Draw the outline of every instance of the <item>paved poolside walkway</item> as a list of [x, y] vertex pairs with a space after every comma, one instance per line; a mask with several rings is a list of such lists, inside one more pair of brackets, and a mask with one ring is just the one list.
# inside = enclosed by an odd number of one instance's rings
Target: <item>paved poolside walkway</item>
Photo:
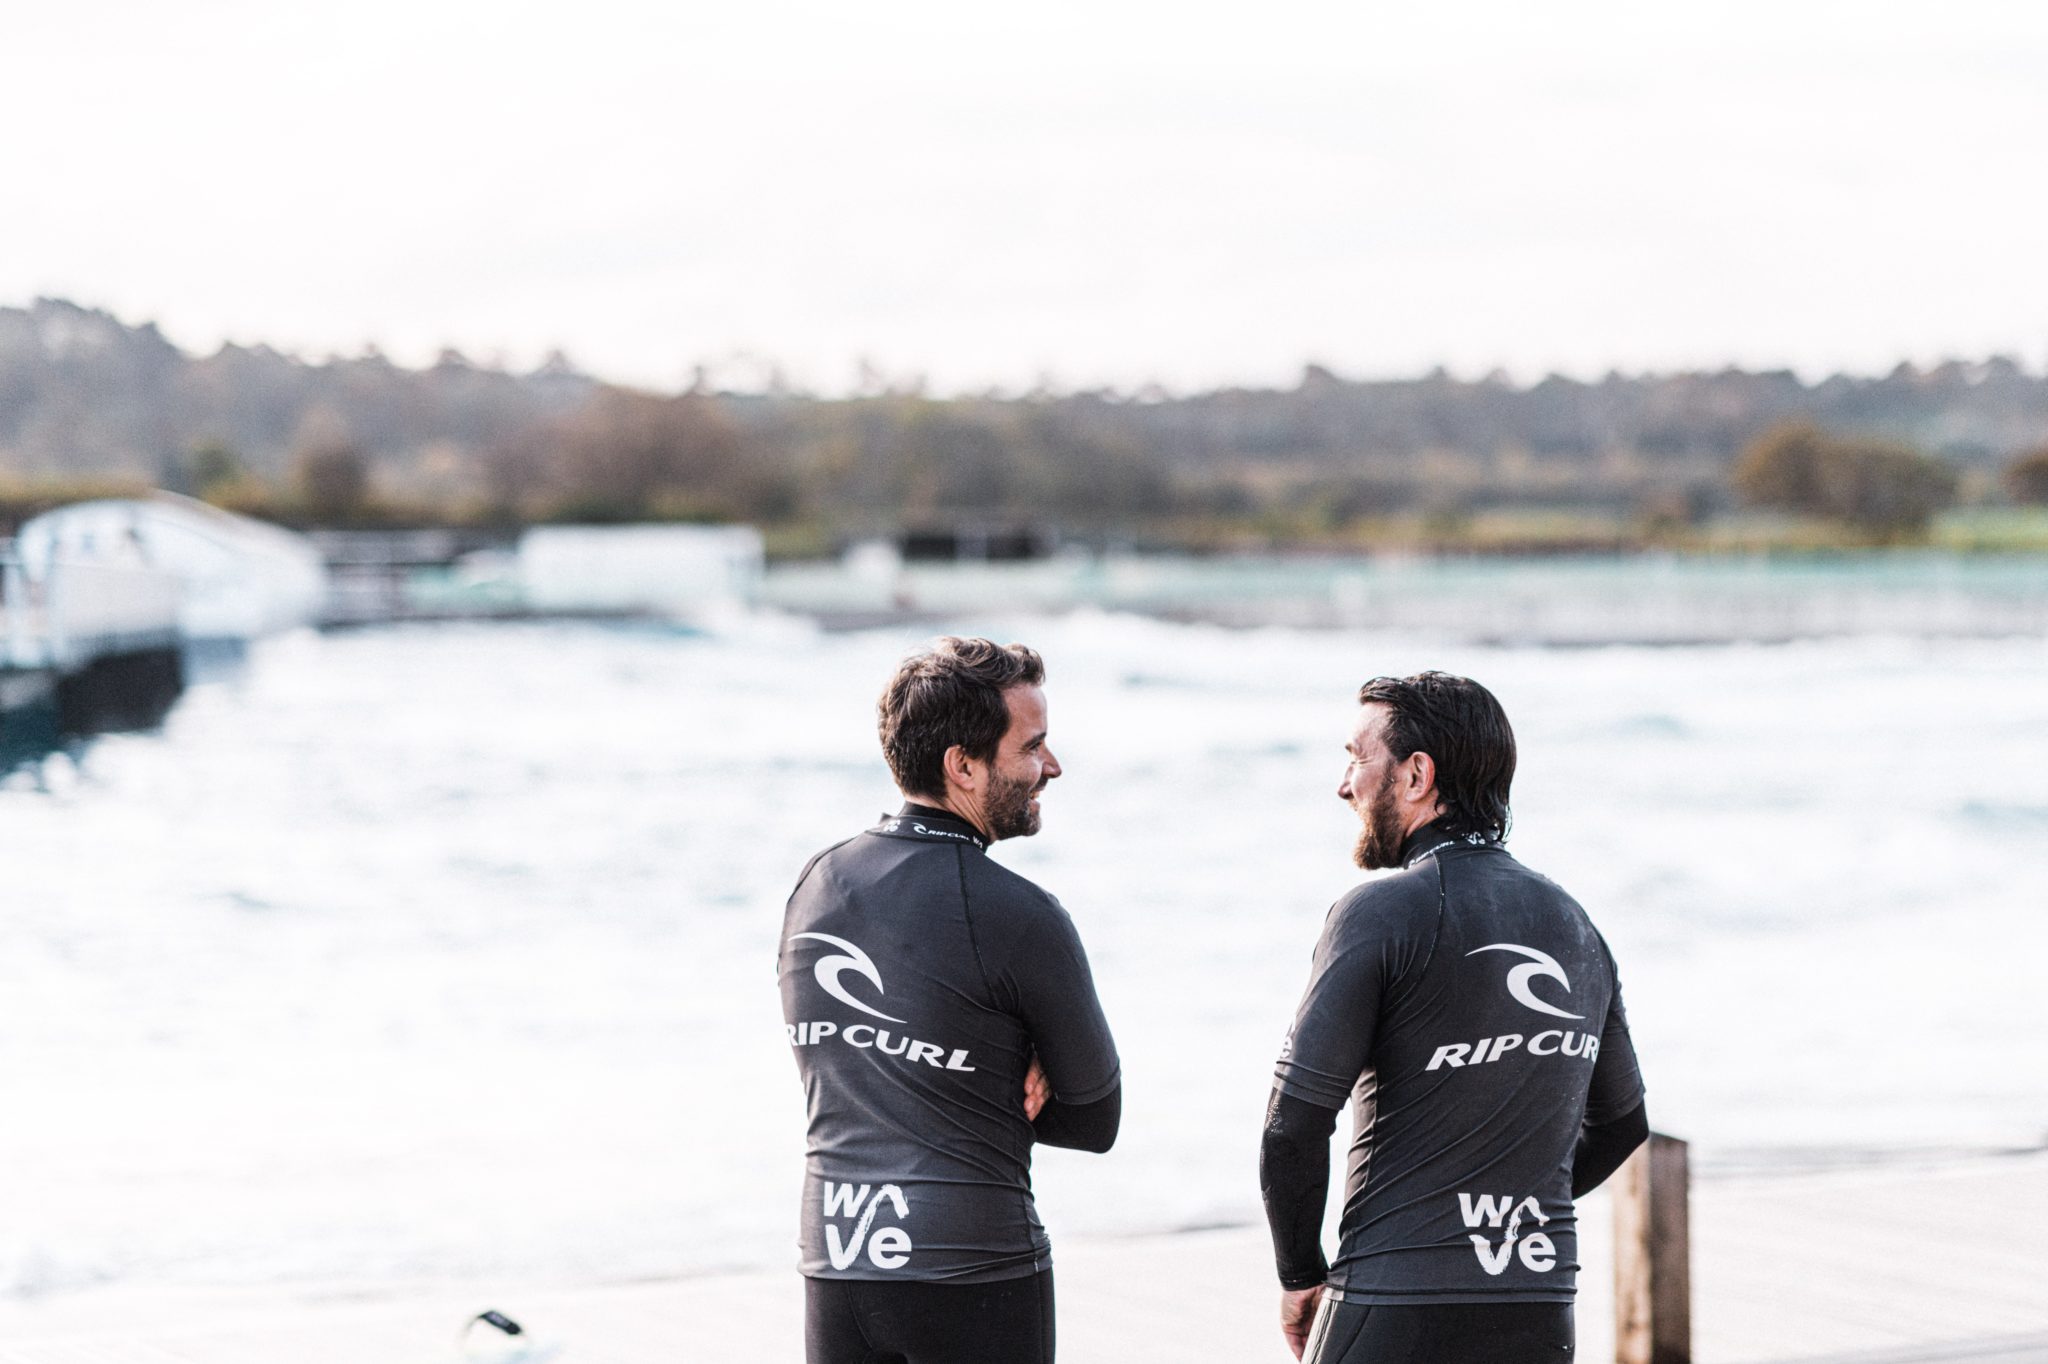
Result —
[[[2048, 1154], [2034, 1153], [1931, 1165], [1698, 1180], [1693, 1195], [1696, 1358], [1707, 1364], [1930, 1364], [1934, 1361], [2011, 1364], [2048, 1362]], [[304, 1290], [132, 1293], [104, 1302], [87, 1293], [0, 1310], [0, 1364], [455, 1364], [459, 1329], [476, 1311], [495, 1306], [523, 1322], [554, 1364], [649, 1364], [687, 1360], [801, 1361], [801, 1285], [793, 1272], [751, 1272], [596, 1287], [447, 1286], [369, 1297]], [[1243, 1226], [1157, 1236], [1060, 1242], [1056, 1247], [1062, 1364], [1182, 1360], [1281, 1364], [1290, 1359], [1271, 1321], [1275, 1298], [1264, 1228]], [[1611, 1359], [1610, 1209], [1599, 1195], [1585, 1203], [1580, 1359]]]

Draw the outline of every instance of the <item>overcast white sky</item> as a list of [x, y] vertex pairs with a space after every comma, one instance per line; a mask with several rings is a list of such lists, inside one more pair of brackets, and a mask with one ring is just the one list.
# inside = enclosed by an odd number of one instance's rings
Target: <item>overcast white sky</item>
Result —
[[1738, 363], [1883, 371], [1899, 360], [2009, 353], [2048, 362], [2047, 7], [2039, 4], [1441, 0], [1437, 3], [875, 3], [351, 0], [347, 5], [77, 0], [6, 17], [0, 112], [0, 304], [54, 294], [156, 322], [188, 349], [260, 340], [316, 354], [374, 343], [410, 363], [449, 345], [526, 364], [554, 346], [608, 378], [675, 387], [698, 361], [752, 352], [822, 390], [847, 387], [861, 357], [939, 388], [1289, 382], [1308, 359], [1357, 376], [1506, 367], [1519, 376]]

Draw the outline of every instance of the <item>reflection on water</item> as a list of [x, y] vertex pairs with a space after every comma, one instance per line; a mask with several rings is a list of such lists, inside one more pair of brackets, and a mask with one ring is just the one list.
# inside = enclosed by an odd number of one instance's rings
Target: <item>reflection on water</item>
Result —
[[176, 647], [103, 655], [62, 674], [47, 670], [0, 676], [0, 774], [34, 764], [66, 744], [84, 744], [99, 735], [127, 731], [148, 731], [162, 724], [182, 694], [188, 677], [186, 662]]

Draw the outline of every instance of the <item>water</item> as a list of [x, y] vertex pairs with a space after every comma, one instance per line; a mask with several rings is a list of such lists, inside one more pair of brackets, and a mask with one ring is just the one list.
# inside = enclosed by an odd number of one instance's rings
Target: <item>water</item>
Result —
[[1801, 639], [1892, 632], [1928, 638], [2048, 634], [2048, 577], [2039, 558], [1902, 551], [1781, 559], [1761, 555], [1501, 558], [1472, 559], [1350, 555], [1196, 556], [1066, 553], [1038, 562], [894, 565], [869, 556], [852, 565], [788, 564], [772, 568], [761, 588], [768, 603], [794, 610], [857, 619], [907, 607], [948, 615], [984, 611], [991, 602], [1019, 610], [1099, 609], [1243, 626], [1289, 624], [1509, 645], [1669, 644]]
[[[19, 1296], [106, 1284], [392, 1283], [488, 1277], [571, 1282], [792, 1262], [803, 1105], [781, 1028], [772, 970], [782, 901], [802, 860], [895, 803], [871, 729], [873, 694], [915, 632], [820, 633], [762, 621], [720, 638], [574, 626], [435, 627], [287, 638], [258, 650], [242, 673], [191, 691], [159, 734], [113, 737], [0, 785], [9, 910], [0, 921], [0, 1090], [8, 1100], [0, 1189], [0, 1289]], [[1351, 691], [1364, 676], [1436, 666], [1472, 673], [1499, 692], [1522, 737], [1514, 849], [1588, 905], [1619, 957], [1657, 1126], [1691, 1138], [1709, 1165], [1796, 1153], [2036, 1143], [2048, 1128], [2048, 1042], [2036, 979], [2048, 952], [2048, 641], [1864, 637], [1788, 645], [1550, 650], [1443, 646], [1412, 636], [1216, 628], [1081, 615], [958, 622], [1036, 644], [1049, 657], [1054, 746], [1068, 772], [1046, 799], [1046, 833], [996, 854], [1061, 895], [1078, 920], [1126, 1060], [1125, 1135], [1109, 1158], [1041, 1152], [1041, 1206], [1056, 1239], [1256, 1217], [1255, 1149], [1267, 1078], [1326, 905], [1350, 883], [1351, 817], [1334, 797]]]

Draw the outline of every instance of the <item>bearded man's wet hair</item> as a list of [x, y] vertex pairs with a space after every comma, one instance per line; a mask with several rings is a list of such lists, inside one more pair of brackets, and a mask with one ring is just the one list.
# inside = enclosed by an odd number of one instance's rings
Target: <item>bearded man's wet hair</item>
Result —
[[905, 659], [885, 687], [877, 705], [882, 751], [901, 792], [943, 799], [945, 794], [944, 755], [955, 744], [979, 762], [992, 762], [1010, 722], [1006, 692], [1016, 686], [1042, 686], [1046, 673], [1039, 653], [1021, 644], [999, 645], [987, 639], [946, 636], [927, 649]]
[[1473, 680], [1432, 670], [1404, 678], [1377, 677], [1360, 687], [1359, 703], [1385, 706], [1389, 713], [1383, 737], [1396, 763], [1419, 751], [1428, 754], [1435, 764], [1437, 790], [1444, 810], [1436, 822], [1450, 834], [1505, 839], [1511, 825], [1509, 797], [1517, 759], [1515, 737], [1504, 710], [1490, 691]]

